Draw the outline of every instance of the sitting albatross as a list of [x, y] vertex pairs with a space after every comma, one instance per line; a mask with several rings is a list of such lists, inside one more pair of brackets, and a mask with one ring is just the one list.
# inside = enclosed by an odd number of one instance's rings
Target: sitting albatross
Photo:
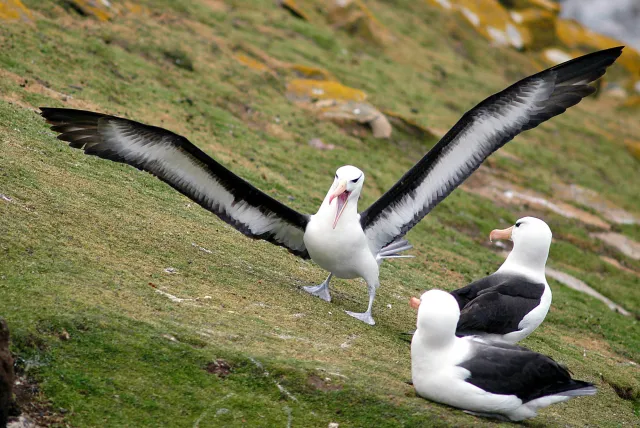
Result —
[[596, 394], [597, 390], [592, 383], [572, 379], [568, 370], [549, 357], [516, 345], [501, 343], [488, 343], [476, 337], [457, 338], [455, 334], [460, 312], [453, 295], [441, 290], [429, 290], [422, 295], [417, 318], [417, 329], [411, 344], [412, 381], [418, 395], [431, 400], [464, 409], [475, 415], [518, 421], [536, 416], [538, 410], [555, 403], [566, 401], [573, 397]]
[[302, 214], [277, 201], [225, 168], [183, 137], [167, 130], [104, 114], [70, 109], [41, 108], [41, 113], [59, 134], [58, 139], [69, 142], [70, 147], [84, 150], [86, 154], [128, 164], [153, 174], [251, 238], [262, 239], [284, 247], [297, 256], [311, 259], [330, 273], [327, 279], [317, 287], [305, 287], [306, 291], [329, 301], [328, 283], [332, 275], [343, 278], [363, 277], [368, 286], [369, 302], [366, 312], [348, 314], [370, 325], [374, 324], [371, 310], [379, 280], [379, 263], [383, 258], [397, 257], [399, 252], [411, 247], [400, 239], [428, 213], [467, 178], [491, 154], [519, 134], [561, 113], [595, 91], [589, 83], [599, 78], [621, 53], [623, 46], [583, 56], [533, 75], [486, 99], [464, 115], [444, 137], [384, 195], [360, 215], [357, 210], [357, 203], [364, 181], [364, 173], [351, 165], [338, 168], [334, 181], [317, 213], [311, 216]]
[[[513, 241], [514, 246], [505, 261], [496, 272], [450, 293], [459, 305], [460, 315], [456, 330], [456, 336], [478, 336], [484, 339], [514, 344], [530, 335], [544, 320], [550, 307], [552, 299], [551, 290], [545, 278], [545, 267], [552, 239], [551, 230], [545, 222], [533, 217], [525, 217], [516, 221], [515, 225], [503, 230], [493, 230], [490, 235], [490, 239], [508, 239]], [[418, 309], [421, 301], [413, 296], [409, 302], [413, 308]]]

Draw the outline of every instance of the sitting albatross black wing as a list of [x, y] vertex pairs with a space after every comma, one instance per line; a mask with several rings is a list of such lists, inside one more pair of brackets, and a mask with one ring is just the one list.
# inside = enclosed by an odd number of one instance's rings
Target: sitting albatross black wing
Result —
[[531, 76], [488, 98], [466, 113], [442, 139], [385, 194], [361, 214], [360, 222], [369, 241], [369, 245], [374, 255], [382, 248], [403, 236], [427, 214], [477, 169], [486, 158], [520, 133], [532, 128], [561, 113], [595, 91], [589, 84], [603, 75], [608, 67], [619, 57], [624, 47], [616, 47], [586, 55], [553, 67]]
[[58, 139], [69, 142], [69, 147], [81, 149], [87, 154], [131, 165], [154, 175], [216, 215], [248, 237], [265, 240], [286, 248], [292, 253], [303, 258], [309, 257], [302, 237], [310, 216], [301, 214], [272, 198], [221, 165], [183, 137], [162, 128], [150, 126], [122, 118], [87, 111], [42, 107], [41, 115], [52, 125], [51, 129], [59, 134]]

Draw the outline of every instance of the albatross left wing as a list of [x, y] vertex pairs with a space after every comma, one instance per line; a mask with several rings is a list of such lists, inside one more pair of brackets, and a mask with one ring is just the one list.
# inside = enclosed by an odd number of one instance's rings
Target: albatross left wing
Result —
[[488, 98], [466, 113], [440, 141], [385, 194], [361, 214], [361, 225], [368, 239], [371, 251], [375, 254], [384, 246], [403, 236], [428, 213], [477, 169], [486, 158], [520, 133], [532, 128], [561, 113], [595, 91], [589, 84], [603, 75], [608, 67], [620, 56], [623, 46], [592, 53], [558, 65], [526, 78]]
[[185, 138], [162, 128], [155, 127], [118, 117], [80, 110], [42, 107], [41, 114], [52, 125], [52, 130], [60, 134], [58, 139], [68, 142], [70, 147], [83, 150], [87, 154], [130, 165], [154, 175], [220, 218], [248, 237], [265, 240], [286, 248], [292, 253], [303, 258], [309, 258], [303, 239], [309, 216], [301, 214], [267, 195], [214, 160]]

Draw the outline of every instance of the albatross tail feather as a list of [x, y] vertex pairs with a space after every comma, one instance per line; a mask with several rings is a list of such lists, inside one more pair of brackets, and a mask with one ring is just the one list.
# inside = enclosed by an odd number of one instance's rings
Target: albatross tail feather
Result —
[[380, 263], [383, 259], [402, 258], [411, 258], [416, 256], [410, 255], [404, 255], [398, 254], [413, 248], [413, 246], [406, 240], [397, 240], [386, 246], [382, 248], [376, 256], [376, 260]]

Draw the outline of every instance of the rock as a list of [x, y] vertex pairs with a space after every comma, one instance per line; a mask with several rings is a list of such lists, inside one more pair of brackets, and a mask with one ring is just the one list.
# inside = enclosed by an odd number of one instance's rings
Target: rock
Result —
[[233, 53], [233, 58], [238, 62], [243, 65], [256, 71], [267, 72], [271, 71], [269, 67], [265, 64], [241, 52]]
[[569, 185], [557, 182], [553, 184], [554, 196], [565, 200], [575, 202], [580, 205], [586, 206], [601, 214], [603, 217], [611, 222], [619, 224], [637, 224], [640, 220], [635, 216], [602, 197], [600, 194], [592, 190], [573, 184]]
[[564, 50], [556, 48], [551, 48], [543, 51], [543, 56], [546, 61], [553, 65], [556, 65], [573, 59], [573, 55], [570, 53]]
[[0, 427], [4, 427], [7, 423], [9, 407], [12, 400], [12, 388], [14, 380], [13, 365], [13, 360], [9, 350], [9, 340], [10, 338], [9, 329], [5, 320], [0, 318]]
[[419, 138], [439, 139], [444, 134], [436, 133], [430, 128], [425, 127], [391, 110], [383, 110], [384, 115], [388, 118], [392, 125], [397, 128], [401, 128], [402, 130]]
[[331, 150], [335, 149], [335, 145], [333, 144], [325, 144], [321, 139], [317, 138], [312, 138], [314, 139], [309, 140], [308, 144], [312, 147], [316, 148], [320, 150]]
[[72, 7], [85, 16], [91, 16], [101, 21], [107, 21], [113, 19], [113, 12], [111, 4], [108, 0], [66, 0]]
[[0, 21], [14, 21], [33, 22], [33, 15], [31, 11], [19, 0], [0, 0]]
[[361, 0], [334, 0], [329, 8], [327, 15], [328, 21], [336, 27], [344, 30], [365, 40], [373, 42], [379, 45], [385, 45], [395, 41], [395, 37], [379, 22]]
[[291, 70], [301, 78], [307, 79], [318, 80], [326, 80], [335, 81], [336, 79], [327, 71], [323, 69], [318, 67], [314, 67], [298, 64], [291, 64], [287, 67]]
[[547, 10], [531, 8], [526, 9], [510, 11], [510, 15], [513, 21], [517, 24], [519, 29], [526, 30], [526, 37], [523, 43], [525, 47], [535, 50], [538, 50], [556, 44], [557, 40], [556, 31], [556, 14]]
[[501, 4], [505, 7], [509, 9], [530, 9], [530, 8], [549, 12], [555, 15], [559, 14], [561, 9], [559, 4], [551, 0], [499, 0]]
[[628, 311], [601, 294], [582, 281], [566, 273], [547, 266], [546, 269], [546, 275], [571, 288], [589, 295], [603, 302], [612, 310], [620, 313], [623, 315], [628, 316], [632, 315]]
[[612, 232], [607, 232], [605, 233], [592, 233], [591, 236], [601, 240], [610, 246], [614, 247], [627, 256], [635, 260], [640, 260], [640, 243], [639, 243], [624, 235]]
[[343, 121], [350, 121], [368, 125], [372, 130], [374, 138], [390, 138], [392, 131], [392, 127], [385, 115], [370, 104], [362, 102], [343, 101], [331, 100], [325, 100], [315, 103], [315, 106], [320, 112], [321, 117], [334, 120]]
[[630, 154], [637, 160], [640, 161], [640, 141], [633, 140], [629, 139], [625, 139], [625, 145]]

